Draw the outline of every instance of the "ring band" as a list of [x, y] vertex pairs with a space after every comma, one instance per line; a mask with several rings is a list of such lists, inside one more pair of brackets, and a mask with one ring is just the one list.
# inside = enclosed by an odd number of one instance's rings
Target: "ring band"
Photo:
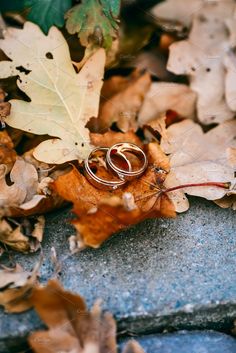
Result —
[[88, 180], [91, 184], [97, 188], [104, 190], [114, 190], [122, 186], [126, 183], [126, 180], [120, 179], [116, 181], [111, 181], [98, 177], [91, 169], [89, 165], [89, 161], [94, 153], [100, 151], [108, 151], [108, 148], [104, 147], [97, 147], [91, 152], [85, 161], [84, 166], [85, 170], [85, 174]]
[[[124, 142], [125, 143], [118, 143], [109, 148], [106, 155], [106, 162], [109, 169], [114, 173], [118, 175], [120, 179], [125, 180], [130, 180], [143, 174], [147, 167], [148, 163], [147, 157], [142, 149], [136, 145], [132, 143], [128, 143]], [[128, 152], [135, 155], [141, 159], [142, 163], [142, 164], [140, 168], [136, 170], [132, 170], [132, 166], [131, 166], [130, 162], [125, 155], [124, 152]], [[112, 160], [112, 154], [114, 157], [114, 153], [126, 160], [128, 165], [128, 170], [123, 169], [117, 166]]]

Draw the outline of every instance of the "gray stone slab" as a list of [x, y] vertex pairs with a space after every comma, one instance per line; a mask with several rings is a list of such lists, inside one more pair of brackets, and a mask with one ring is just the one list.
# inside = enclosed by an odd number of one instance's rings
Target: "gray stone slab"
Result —
[[[135, 338], [141, 345], [145, 351], [145, 353], [201, 353], [236, 353], [236, 339], [222, 333], [211, 331], [197, 331], [193, 332], [183, 331], [178, 333], [169, 334], [149, 335], [141, 337]], [[120, 346], [123, 347], [126, 341], [124, 340]]]
[[[187, 213], [180, 215], [176, 219], [150, 220], [114, 236], [97, 250], [89, 249], [71, 256], [68, 249], [67, 237], [73, 233], [73, 228], [63, 222], [70, 217], [68, 211], [61, 211], [48, 216], [47, 228], [43, 244], [45, 260], [41, 270], [41, 280], [45, 281], [53, 275], [53, 268], [49, 260], [50, 248], [54, 246], [62, 263], [61, 281], [67, 289], [78, 292], [86, 297], [90, 306], [98, 296], [104, 300], [104, 308], [113, 312], [117, 318], [120, 331], [137, 334], [148, 332], [160, 332], [164, 329], [174, 330], [204, 328], [225, 330], [232, 325], [233, 318], [236, 318], [236, 230], [235, 213], [230, 210], [224, 210], [209, 202], [202, 200], [195, 199], [191, 201], [192, 207]], [[6, 352], [6, 347], [13, 347], [17, 341], [24, 340], [28, 332], [41, 326], [33, 311], [17, 315], [8, 315], [0, 311], [0, 352]], [[36, 254], [27, 255], [14, 254], [12, 258], [28, 269], [32, 267], [40, 255]]]

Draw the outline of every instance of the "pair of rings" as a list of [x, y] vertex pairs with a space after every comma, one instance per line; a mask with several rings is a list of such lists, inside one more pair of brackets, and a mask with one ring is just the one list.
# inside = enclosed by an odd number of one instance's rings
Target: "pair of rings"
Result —
[[[97, 188], [105, 190], [114, 190], [126, 184], [126, 182], [142, 175], [146, 169], [148, 165], [148, 161], [146, 156], [144, 152], [141, 148], [136, 145], [132, 143], [123, 142], [115, 144], [109, 148], [105, 147], [98, 147], [93, 149], [85, 161], [84, 166], [85, 170], [85, 174], [88, 180], [91, 184]], [[112, 173], [113, 179], [109, 180], [97, 175], [93, 167], [95, 160], [99, 160], [100, 157], [100, 162], [104, 163], [105, 169]], [[132, 161], [130, 161], [129, 156], [131, 157]]]

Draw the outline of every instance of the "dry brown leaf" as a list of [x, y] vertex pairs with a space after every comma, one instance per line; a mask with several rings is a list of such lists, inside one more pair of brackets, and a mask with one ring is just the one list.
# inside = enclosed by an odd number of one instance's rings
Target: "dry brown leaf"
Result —
[[43, 216], [39, 216], [35, 221], [27, 219], [19, 220], [14, 222], [18, 226], [13, 226], [13, 222], [10, 222], [8, 219], [2, 219], [0, 222], [0, 242], [8, 246], [17, 251], [25, 253], [30, 252], [35, 252], [40, 248], [40, 244], [43, 238], [45, 224], [45, 220]]
[[[35, 353], [56, 353], [60, 352], [77, 353], [87, 353], [91, 352], [102, 353], [117, 353], [116, 332], [116, 323], [111, 313], [102, 313], [99, 300], [95, 303], [90, 311], [87, 308], [84, 299], [79, 295], [64, 290], [58, 281], [54, 280], [50, 280], [47, 285], [43, 287], [38, 286], [34, 288], [30, 301], [41, 318], [48, 328], [48, 330], [35, 332], [31, 333], [28, 340], [30, 345]], [[128, 342], [123, 353], [144, 353], [140, 346], [132, 340], [132, 342]]]
[[28, 272], [24, 271], [20, 265], [16, 265], [16, 267], [12, 269], [10, 268], [6, 268], [0, 269], [0, 303], [4, 308], [6, 312], [13, 313], [19, 313], [27, 310], [31, 308], [33, 304], [29, 301], [29, 297], [33, 288], [37, 283], [37, 279], [40, 262], [35, 267], [32, 272]]
[[65, 200], [64, 200], [56, 193], [52, 191], [51, 195], [43, 198], [35, 196], [33, 200], [26, 203], [20, 207], [10, 207], [9, 209], [5, 210], [4, 211], [6, 216], [17, 217], [31, 216], [50, 212], [59, 208], [66, 204]]
[[17, 251], [24, 252], [28, 252], [30, 251], [30, 247], [29, 238], [22, 233], [21, 231], [21, 227], [19, 226], [14, 229], [13, 230], [12, 226], [4, 219], [0, 221], [0, 242], [8, 246]]
[[[197, 111], [199, 120], [204, 124], [220, 123], [233, 118], [235, 109], [235, 62], [236, 58], [233, 49], [236, 43], [231, 43], [233, 34], [231, 29], [235, 27], [234, 11], [235, 3], [233, 0], [225, 1], [202, 1], [202, 5], [186, 19], [193, 22], [187, 39], [173, 43], [170, 47], [170, 53], [167, 65], [168, 70], [178, 75], [188, 75], [191, 89], [196, 92], [198, 96], [197, 103]], [[158, 12], [162, 9], [161, 13], [167, 15], [167, 18], [173, 14], [177, 15], [176, 21], [184, 18], [184, 13], [189, 11], [189, 7], [186, 4], [185, 0], [178, 0], [178, 5], [173, 5], [174, 0], [168, 0], [160, 5]], [[197, 0], [191, 0], [189, 5], [195, 7], [199, 1]], [[168, 12], [167, 8], [172, 5], [177, 11]], [[187, 7], [183, 12], [179, 8]], [[228, 23], [232, 21], [231, 25]]]
[[93, 187], [81, 173], [77, 169], [73, 168], [70, 172], [66, 174], [61, 176], [55, 180], [54, 184], [55, 191], [63, 198], [68, 201], [73, 202], [74, 206], [74, 212], [79, 214], [79, 213], [83, 214], [88, 212], [92, 207], [95, 207], [100, 199], [107, 195], [107, 192]]
[[101, 105], [98, 120], [100, 130], [109, 128], [112, 124], [116, 122], [118, 127], [121, 131], [126, 132], [129, 130], [137, 130], [137, 124], [136, 120], [137, 114], [140, 109], [143, 102], [145, 96], [150, 87], [151, 83], [150, 73], [144, 73], [133, 82], [120, 92], [112, 96], [109, 100], [105, 102]]
[[138, 120], [139, 125], [143, 125], [157, 118], [168, 110], [176, 111], [178, 115], [187, 118], [193, 118], [195, 113], [195, 108], [197, 95], [187, 85], [175, 83], [167, 82], [154, 82], [151, 86], [145, 97], [144, 101], [139, 113]]
[[103, 134], [91, 133], [90, 135], [91, 143], [96, 146], [110, 147], [114, 144], [122, 142], [128, 142], [133, 143], [141, 147], [142, 147], [142, 143], [138, 137], [134, 132], [130, 131], [126, 132], [126, 133], [110, 131], [107, 131], [107, 132]]
[[230, 196], [225, 196], [221, 199], [217, 200], [214, 200], [215, 203], [222, 208], [232, 208], [235, 212], [236, 210], [236, 195], [228, 195]]
[[34, 228], [32, 232], [31, 236], [37, 239], [39, 241], [37, 242], [42, 242], [43, 236], [45, 225], [45, 220], [44, 216], [40, 215], [37, 219], [36, 225], [35, 223]]
[[38, 175], [36, 170], [34, 166], [26, 162], [22, 159], [17, 159], [11, 171], [10, 176], [11, 181], [13, 184], [9, 186], [6, 182], [5, 176], [7, 171], [4, 165], [2, 165], [2, 171], [0, 181], [1, 196], [0, 201], [0, 207], [10, 207], [19, 206], [24, 203], [32, 199], [37, 192], [38, 182]]
[[[96, 248], [113, 234], [133, 224], [137, 223], [142, 220], [142, 215], [140, 210], [136, 207], [130, 210], [127, 206], [125, 200], [117, 196], [111, 196], [110, 198], [102, 199], [97, 203], [96, 207], [89, 212], [85, 215], [78, 215], [78, 219], [71, 222], [75, 227], [77, 231], [77, 240], [81, 247], [88, 246]], [[132, 197], [131, 194], [122, 194], [126, 197]]]
[[112, 192], [100, 190], [91, 185], [83, 175], [78, 170], [74, 168], [71, 172], [60, 177], [54, 182], [54, 187], [60, 196], [73, 203], [73, 210], [78, 218], [72, 222], [77, 230], [77, 238], [71, 238], [71, 248], [78, 250], [76, 244], [80, 247], [88, 246], [97, 247], [114, 233], [133, 224], [135, 224], [147, 218], [164, 217], [175, 217], [175, 212], [172, 203], [162, 189], [163, 183], [170, 167], [168, 159], [162, 151], [157, 143], [150, 143], [147, 150], [150, 166], [142, 177], [134, 180], [121, 189], [116, 190]]
[[11, 104], [8, 102], [0, 102], [0, 121], [3, 121], [4, 123], [5, 118], [10, 114]]
[[132, 84], [141, 74], [140, 70], [135, 69], [129, 76], [113, 76], [106, 80], [104, 82], [101, 92], [101, 102], [106, 101], [112, 97], [113, 96], [122, 91]]
[[[165, 181], [165, 187], [170, 188], [187, 184], [222, 183], [222, 184], [229, 183], [233, 186], [235, 182], [234, 179], [235, 168], [229, 164], [228, 155], [228, 148], [235, 148], [236, 144], [235, 135], [236, 137], [236, 120], [226, 122], [212, 129], [204, 134], [201, 127], [190, 120], [185, 120], [179, 123], [171, 125], [167, 130], [167, 137], [163, 136], [161, 143], [162, 148], [170, 157], [170, 162], [171, 170]], [[188, 202], [184, 194], [188, 194], [206, 198], [210, 200], [218, 200], [226, 195], [231, 191], [225, 187], [219, 187], [211, 185], [205, 186], [186, 187], [181, 190], [178, 190], [168, 193], [175, 205], [177, 212], [182, 212], [187, 210], [189, 206]]]
[[29, 338], [29, 342], [35, 353], [57, 353], [60, 351], [66, 351], [72, 353], [83, 353], [93, 351], [99, 353], [103, 353], [116, 352], [116, 324], [111, 314], [107, 313], [103, 314], [97, 302], [89, 312], [82, 297], [78, 295], [64, 290], [56, 280], [50, 280], [46, 287], [38, 287], [34, 289], [31, 299], [31, 302], [41, 318], [48, 327], [48, 331], [41, 331], [32, 333]]
[[11, 185], [7, 180], [7, 168], [5, 164], [0, 165], [0, 187], [1, 191], [0, 200], [0, 205], [1, 213], [7, 216], [15, 216], [20, 217], [28, 215], [31, 215], [48, 212], [61, 206], [65, 202], [49, 188], [55, 177], [67, 171], [65, 170], [53, 171], [53, 168], [49, 168], [47, 164], [36, 161], [32, 155], [32, 151], [28, 151], [22, 158], [18, 157], [13, 166], [10, 173], [10, 177]]
[[3, 131], [0, 131], [0, 165], [3, 164], [7, 167], [6, 168], [7, 173], [11, 170], [16, 159], [17, 154], [16, 153], [14, 149], [14, 146], [10, 137], [6, 131], [7, 130]]

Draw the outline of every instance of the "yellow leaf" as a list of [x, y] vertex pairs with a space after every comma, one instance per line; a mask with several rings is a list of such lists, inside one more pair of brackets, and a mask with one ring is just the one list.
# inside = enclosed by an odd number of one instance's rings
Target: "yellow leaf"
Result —
[[59, 164], [70, 160], [86, 158], [91, 148], [89, 136], [89, 131], [85, 126], [90, 117], [96, 117], [98, 113], [99, 102], [105, 63], [105, 51], [101, 48], [89, 58], [77, 74], [71, 62], [68, 45], [60, 31], [55, 27], [51, 28], [48, 35], [44, 35], [37, 25], [30, 22], [26, 22], [23, 29], [12, 28], [7, 30], [4, 39], [0, 41], [1, 48], [12, 61], [4, 61], [0, 62], [1, 79], [18, 74], [18, 87], [28, 95], [32, 101], [10, 100], [12, 107], [10, 116], [5, 120], [10, 126], [39, 135], [47, 134], [56, 138], [45, 141], [39, 144], [34, 151], [35, 158], [41, 161]]

